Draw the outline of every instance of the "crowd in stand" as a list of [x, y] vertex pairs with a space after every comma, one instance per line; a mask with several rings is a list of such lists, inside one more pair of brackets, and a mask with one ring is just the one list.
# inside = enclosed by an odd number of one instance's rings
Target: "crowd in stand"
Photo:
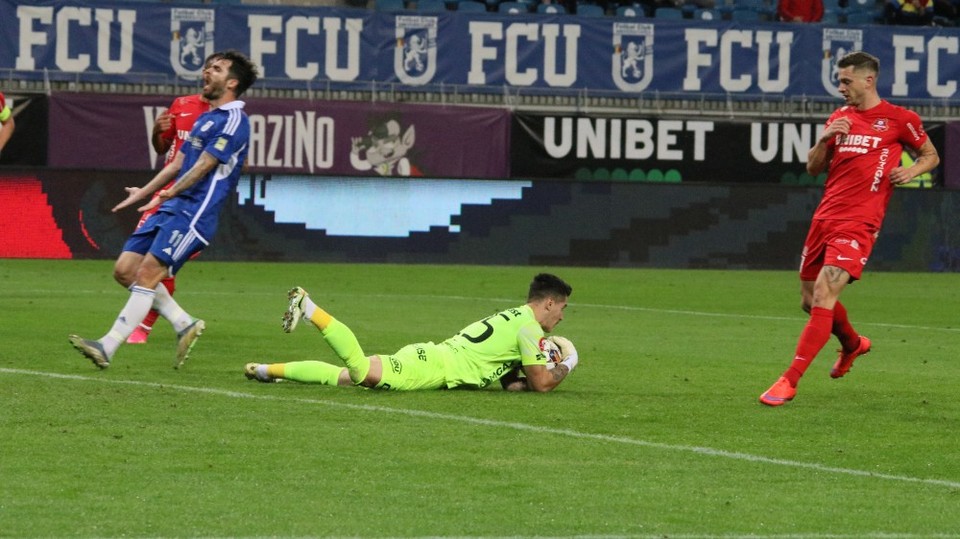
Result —
[[696, 19], [733, 20], [746, 22], [779, 21], [795, 23], [864, 24], [884, 24], [922, 26], [960, 26], [960, 0], [370, 0], [374, 9], [431, 11], [444, 10], [479, 11], [509, 13], [576, 14], [586, 16], [650, 17], [661, 19]]

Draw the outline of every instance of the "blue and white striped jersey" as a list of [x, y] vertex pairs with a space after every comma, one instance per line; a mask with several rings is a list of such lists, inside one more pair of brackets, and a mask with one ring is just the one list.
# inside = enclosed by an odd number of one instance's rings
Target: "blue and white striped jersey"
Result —
[[163, 204], [159, 211], [173, 213], [180, 213], [191, 217], [191, 225], [206, 244], [211, 240], [217, 226], [220, 209], [229, 196], [235, 191], [249, 147], [250, 127], [247, 115], [243, 112], [244, 102], [236, 100], [206, 112], [198, 117], [187, 139], [180, 148], [185, 157], [177, 180], [193, 167], [204, 151], [219, 160], [219, 165], [194, 185]]

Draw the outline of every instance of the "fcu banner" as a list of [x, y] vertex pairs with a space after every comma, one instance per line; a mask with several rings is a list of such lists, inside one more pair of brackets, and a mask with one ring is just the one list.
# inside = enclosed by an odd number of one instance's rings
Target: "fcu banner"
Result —
[[[260, 99], [248, 99], [245, 108], [251, 123], [251, 137], [247, 165], [250, 171], [294, 174], [409, 177], [422, 176], [456, 178], [501, 178], [509, 173], [509, 113], [501, 109], [412, 105], [378, 105], [354, 102]], [[125, 169], [148, 169], [156, 166], [158, 158], [150, 142], [154, 119], [171, 104], [171, 97], [59, 93], [49, 97], [49, 166], [58, 168]]]
[[626, 93], [665, 92], [783, 96], [838, 96], [835, 59], [852, 50], [866, 50], [880, 57], [883, 66], [878, 87], [884, 96], [914, 99], [956, 99], [960, 77], [960, 28], [884, 26], [789, 25], [778, 23], [637, 20], [539, 15], [388, 13], [357, 9], [311, 7], [109, 2], [0, 0], [0, 70], [15, 70], [14, 78], [60, 78], [132, 82], [149, 81], [151, 76], [197, 78], [206, 55], [227, 48], [242, 50], [263, 68], [263, 87], [362, 88], [371, 81], [415, 86], [448, 85], [550, 89], [591, 89]]
[[[512, 178], [575, 178], [581, 180], [604, 180], [724, 182], [813, 183], [825, 178], [805, 178], [807, 153], [824, 129], [823, 122], [784, 122], [776, 121], [750, 122], [622, 117], [598, 117], [525, 114], [514, 114], [511, 154]], [[957, 153], [945, 148], [943, 123], [924, 126], [941, 155]], [[911, 159], [905, 152], [902, 159]]]

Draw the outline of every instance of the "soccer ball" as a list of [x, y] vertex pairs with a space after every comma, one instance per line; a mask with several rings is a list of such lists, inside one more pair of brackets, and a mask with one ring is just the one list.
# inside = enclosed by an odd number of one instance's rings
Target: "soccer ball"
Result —
[[551, 340], [547, 338], [541, 338], [539, 344], [540, 349], [544, 354], [548, 361], [548, 367], [551, 367], [562, 360], [560, 348]]

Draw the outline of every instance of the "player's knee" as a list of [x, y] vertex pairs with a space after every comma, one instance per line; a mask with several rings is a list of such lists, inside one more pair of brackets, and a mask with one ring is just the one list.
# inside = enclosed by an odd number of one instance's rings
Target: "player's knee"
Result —
[[125, 268], [118, 266], [114, 268], [113, 277], [121, 286], [128, 287], [133, 284], [134, 280], [134, 274]]

